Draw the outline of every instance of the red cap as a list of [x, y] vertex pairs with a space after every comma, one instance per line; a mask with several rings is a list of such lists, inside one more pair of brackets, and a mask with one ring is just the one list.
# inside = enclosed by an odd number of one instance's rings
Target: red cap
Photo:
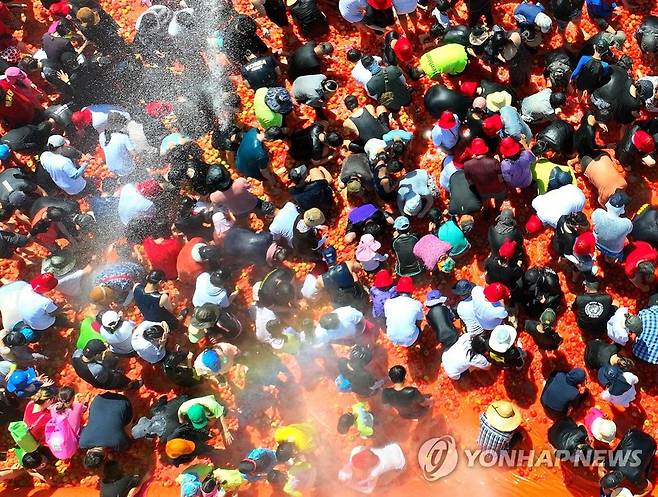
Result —
[[442, 129], [451, 129], [457, 124], [455, 117], [453, 113], [449, 111], [443, 111], [437, 123]]
[[641, 130], [637, 130], [634, 134], [632, 138], [632, 142], [635, 147], [640, 151], [647, 154], [652, 154], [655, 150], [655, 141], [653, 137], [645, 131]]
[[393, 49], [396, 56], [400, 61], [405, 62], [410, 62], [413, 57], [413, 49], [412, 45], [410, 41], [406, 36], [401, 36], [397, 41]]
[[147, 198], [151, 198], [155, 196], [163, 190], [155, 179], [149, 179], [144, 181], [137, 184], [136, 187], [137, 191], [143, 196]]
[[592, 231], [588, 231], [579, 235], [576, 239], [573, 248], [573, 254], [577, 256], [581, 256], [592, 255], [595, 249], [595, 238]]
[[530, 234], [534, 234], [540, 231], [543, 227], [543, 223], [537, 215], [533, 214], [527, 219], [525, 226], [526, 231]]
[[503, 125], [501, 118], [499, 114], [494, 114], [482, 120], [482, 128], [484, 132], [487, 136], [493, 136], [502, 129]]
[[488, 153], [489, 149], [485, 141], [481, 138], [474, 138], [470, 144], [469, 147], [471, 154], [476, 155], [484, 155]]
[[375, 275], [373, 283], [376, 288], [385, 288], [390, 287], [393, 283], [393, 279], [390, 273], [385, 269], [381, 269]]
[[92, 124], [92, 114], [90, 109], [86, 108], [85, 109], [72, 113], [71, 117], [71, 121], [77, 131], [85, 128]]
[[379, 462], [379, 457], [373, 453], [370, 449], [366, 449], [361, 451], [354, 455], [351, 459], [351, 463], [354, 468], [364, 471], [369, 471], [376, 466]]
[[367, 0], [368, 5], [377, 10], [384, 10], [390, 8], [392, 5], [392, 0]]
[[146, 104], [145, 111], [150, 117], [155, 118], [161, 118], [173, 112], [173, 107], [171, 103], [166, 101], [157, 101], [152, 101]]
[[459, 87], [459, 91], [464, 94], [470, 97], [474, 96], [475, 93], [478, 87], [478, 82], [474, 81], [467, 80], [467, 81], [462, 82]]
[[61, 1], [53, 4], [49, 7], [50, 13], [55, 17], [64, 17], [68, 16], [70, 12], [70, 8], [67, 1]]
[[397, 293], [413, 293], [414, 287], [412, 278], [408, 276], [401, 276], [397, 283], [396, 287]]
[[512, 137], [509, 136], [502, 139], [499, 145], [499, 150], [502, 156], [507, 158], [516, 156], [521, 150], [521, 145]]
[[505, 239], [504, 243], [500, 246], [499, 251], [499, 256], [508, 259], [512, 258], [516, 252], [517, 241], [509, 239]]
[[38, 276], [34, 278], [31, 282], [32, 289], [37, 293], [41, 294], [46, 293], [52, 290], [57, 287], [58, 283], [57, 279], [53, 273], [43, 273]]
[[484, 290], [484, 295], [487, 301], [494, 303], [499, 301], [510, 297], [510, 291], [508, 287], [501, 283], [497, 282], [486, 286]]

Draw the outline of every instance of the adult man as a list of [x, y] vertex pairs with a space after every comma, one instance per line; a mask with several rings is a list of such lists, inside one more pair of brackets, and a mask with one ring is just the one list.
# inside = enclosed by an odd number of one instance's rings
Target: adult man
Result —
[[345, 306], [333, 310], [332, 312], [324, 315], [320, 318], [319, 323], [314, 332], [316, 343], [321, 344], [325, 344], [336, 341], [344, 340], [348, 340], [352, 341], [364, 332], [366, 324], [363, 313], [353, 307]]
[[97, 339], [91, 339], [83, 349], [77, 349], [72, 356], [72, 364], [75, 371], [79, 377], [94, 387], [110, 390], [118, 390], [138, 388], [142, 384], [141, 380], [131, 380], [126, 376], [122, 370], [116, 367], [116, 359], [101, 340]]
[[316, 74], [322, 73], [322, 60], [328, 58], [333, 52], [333, 45], [328, 42], [316, 43], [310, 40], [298, 48], [289, 56], [287, 74], [288, 78], [292, 81], [301, 76]]
[[580, 392], [579, 387], [586, 379], [585, 371], [580, 368], [574, 368], [568, 372], [560, 371], [555, 371], [550, 374], [544, 386], [540, 399], [542, 405], [548, 414], [553, 417], [558, 417], [565, 416], [568, 412], [570, 408], [577, 408], [589, 394], [587, 388]]
[[392, 406], [396, 409], [400, 417], [406, 419], [417, 419], [426, 414], [431, 406], [431, 395], [427, 394], [422, 394], [416, 387], [404, 386], [407, 371], [402, 365], [396, 365], [389, 369], [388, 375], [393, 384], [392, 388], [385, 388], [382, 392], [382, 402]]
[[51, 135], [48, 140], [48, 149], [41, 154], [40, 159], [40, 164], [44, 171], [48, 173], [54, 184], [69, 195], [76, 195], [82, 192], [85, 188], [87, 184], [82, 175], [89, 164], [85, 161], [80, 167], [76, 167], [73, 161], [68, 157], [61, 153], [62, 149], [66, 144], [64, 137], [60, 135]]
[[509, 315], [504, 305], [504, 300], [510, 297], [510, 291], [506, 286], [501, 283], [493, 283], [484, 287], [476, 286], [472, 289], [471, 294], [473, 305], [473, 313], [475, 318], [484, 330], [492, 330], [504, 320]]
[[386, 333], [389, 339], [395, 345], [408, 347], [414, 344], [418, 337], [420, 330], [417, 323], [423, 320], [424, 316], [421, 302], [414, 299], [411, 296], [414, 290], [412, 277], [406, 276], [402, 276], [398, 281], [396, 288], [398, 296], [387, 300], [384, 305], [384, 311], [386, 319]]
[[612, 296], [607, 293], [598, 292], [599, 282], [584, 281], [585, 293], [577, 296], [572, 305], [572, 309], [576, 315], [576, 322], [580, 329], [592, 336], [600, 336], [605, 332], [607, 322], [613, 315], [618, 308], [613, 302]]
[[639, 311], [638, 315], [642, 324], [642, 331], [637, 335], [632, 347], [632, 352], [638, 359], [651, 364], [658, 364], [658, 305], [654, 304], [648, 307]]
[[322, 255], [329, 269], [316, 281], [316, 287], [325, 289], [329, 295], [334, 307], [351, 306], [362, 309], [365, 305], [366, 294], [358, 279], [357, 272], [360, 266], [356, 261], [337, 262], [337, 253], [334, 247], [329, 246], [324, 249]]
[[625, 209], [625, 205], [631, 200], [625, 192], [619, 190], [611, 196], [606, 204], [604, 209], [599, 208], [594, 211], [592, 215], [592, 223], [597, 247], [609, 260], [617, 260], [622, 258], [627, 235], [633, 230], [633, 225], [631, 220], [623, 216]]

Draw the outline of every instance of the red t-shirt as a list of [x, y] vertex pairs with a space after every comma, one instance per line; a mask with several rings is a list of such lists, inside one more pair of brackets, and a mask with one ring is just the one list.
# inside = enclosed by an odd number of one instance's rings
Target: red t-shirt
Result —
[[466, 178], [470, 184], [474, 186], [478, 193], [481, 195], [493, 194], [506, 191], [506, 185], [503, 181], [499, 161], [490, 157], [483, 156], [470, 159], [464, 162], [463, 170]]
[[23, 420], [25, 422], [36, 441], [43, 445], [45, 444], [45, 426], [51, 417], [50, 412], [47, 408], [43, 407], [41, 411], [37, 412], [34, 412], [35, 405], [34, 401], [29, 401], [25, 408]]
[[193, 248], [196, 244], [204, 244], [206, 243], [204, 239], [200, 237], [194, 237], [183, 246], [178, 255], [176, 266], [179, 279], [183, 284], [192, 285], [196, 284], [196, 278], [207, 269], [204, 264], [194, 260], [191, 253]]
[[144, 240], [143, 245], [146, 254], [151, 266], [151, 270], [160, 270], [164, 272], [167, 279], [175, 279], [178, 277], [177, 260], [183, 246], [182, 242], [177, 238], [167, 238], [157, 243], [153, 238], [149, 237]]
[[0, 102], [0, 118], [13, 128], [32, 123], [35, 119], [36, 109], [28, 96], [18, 90], [5, 79], [0, 80], [0, 87], [4, 93], [4, 97]]
[[627, 248], [628, 254], [624, 262], [624, 271], [628, 278], [633, 278], [635, 274], [638, 265], [643, 262], [656, 262], [658, 258], [658, 253], [648, 242], [642, 241], [637, 241], [629, 244]]

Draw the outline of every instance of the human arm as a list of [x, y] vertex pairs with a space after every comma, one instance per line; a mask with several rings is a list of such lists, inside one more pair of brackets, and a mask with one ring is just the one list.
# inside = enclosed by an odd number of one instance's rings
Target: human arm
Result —
[[160, 308], [161, 307], [171, 312], [173, 312], [174, 311], [173, 306], [169, 297], [168, 293], [162, 293], [162, 294], [159, 301]]
[[228, 428], [228, 425], [224, 416], [220, 416], [220, 421], [222, 429], [222, 435], [226, 446], [230, 446], [231, 445], [233, 441], [233, 437]]

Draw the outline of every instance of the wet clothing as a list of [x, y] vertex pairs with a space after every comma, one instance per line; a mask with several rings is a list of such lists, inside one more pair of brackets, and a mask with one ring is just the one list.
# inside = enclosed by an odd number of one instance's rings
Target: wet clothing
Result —
[[178, 275], [176, 264], [177, 258], [184, 244], [179, 239], [174, 237], [161, 239], [163, 240], [157, 243], [152, 237], [146, 237], [143, 242], [143, 247], [152, 269], [163, 271], [166, 279], [170, 279], [175, 280]]
[[451, 215], [471, 214], [480, 211], [482, 207], [481, 201], [477, 194], [472, 190], [463, 170], [458, 170], [450, 176], [449, 185], [449, 190], [450, 194], [448, 210]]
[[389, 111], [396, 112], [411, 103], [411, 93], [409, 87], [399, 78], [402, 74], [401, 70], [396, 66], [389, 66], [382, 69], [369, 80], [366, 86], [368, 93], [375, 96], [380, 103], [381, 96], [386, 92], [391, 92], [393, 97], [391, 102], [387, 103], [385, 106]]
[[414, 254], [413, 249], [418, 240], [417, 234], [412, 233], [406, 233], [400, 235], [393, 240], [392, 247], [396, 256], [395, 270], [398, 276], [415, 276], [419, 274], [423, 271], [423, 267], [422, 263]]
[[[648, 474], [656, 452], [656, 443], [654, 438], [637, 428], [632, 428], [625, 433], [616, 447], [611, 457], [610, 461], [617, 464], [607, 465], [608, 469], [621, 471], [627, 480], [639, 487], [645, 487], [647, 483]], [[635, 458], [629, 457], [614, 457], [620, 453], [627, 455], [635, 451], [640, 460], [640, 464], [633, 464]]]
[[565, 414], [570, 406], [575, 406], [582, 399], [583, 395], [579, 392], [578, 387], [569, 381], [569, 373], [561, 371], [554, 371], [548, 378], [544, 385], [540, 400], [543, 407], [547, 409], [549, 412]]
[[654, 246], [658, 245], [658, 210], [648, 205], [646, 205], [641, 208], [633, 219], [633, 229], [630, 235], [631, 239], [649, 242]]
[[572, 152], [574, 144], [574, 129], [572, 125], [566, 121], [557, 118], [556, 120], [552, 121], [540, 132], [536, 136], [537, 140], [544, 143], [552, 150], [559, 154], [569, 155]]
[[294, 131], [289, 138], [290, 147], [289, 148], [289, 154], [294, 160], [299, 161], [321, 160], [323, 157], [325, 145], [320, 139], [320, 135], [325, 133], [325, 127], [321, 124], [316, 123], [305, 128]]
[[316, 38], [325, 35], [328, 31], [328, 24], [326, 16], [318, 7], [316, 0], [296, 0], [289, 9], [293, 19], [298, 25], [303, 35], [308, 38]]
[[584, 360], [587, 367], [591, 369], [597, 370], [603, 367], [611, 365], [611, 358], [619, 353], [620, 349], [619, 345], [598, 339], [594, 339], [587, 341], [584, 353]]
[[158, 323], [165, 321], [173, 331], [179, 324], [177, 318], [169, 311], [163, 307], [161, 307], [159, 303], [162, 296], [162, 292], [156, 292], [146, 293], [143, 285], [139, 285], [134, 288], [134, 301], [139, 310], [146, 321], [152, 321]]
[[373, 116], [369, 110], [365, 107], [364, 107], [361, 114], [357, 116], [350, 116], [349, 119], [358, 130], [358, 141], [364, 144], [371, 139], [381, 139], [387, 131], [386, 127], [382, 124], [380, 120]]
[[544, 327], [543, 332], [538, 331], [538, 327], [541, 323], [539, 321], [531, 320], [526, 320], [524, 327], [525, 331], [532, 336], [535, 343], [540, 350], [557, 350], [564, 339], [553, 329], [547, 329]]
[[340, 263], [331, 267], [321, 276], [325, 289], [329, 295], [334, 308], [346, 306], [352, 306], [358, 308], [362, 308], [365, 297], [365, 292], [361, 286], [354, 278], [345, 263]]
[[556, 421], [548, 430], [548, 439], [551, 444], [556, 450], [567, 451], [570, 453], [574, 453], [579, 445], [588, 444], [588, 435], [587, 430], [584, 426], [576, 424], [574, 420], [568, 417], [564, 417]]
[[85, 363], [82, 358], [83, 354], [81, 349], [77, 349], [73, 354], [71, 360], [74, 370], [79, 377], [94, 387], [109, 390], [117, 389], [119, 390], [125, 388], [130, 381], [125, 375], [123, 371], [115, 368], [116, 361], [115, 358], [110, 356], [102, 360], [93, 360]]
[[241, 175], [246, 177], [264, 181], [265, 179], [261, 172], [269, 167], [269, 153], [259, 136], [260, 131], [255, 128], [250, 128], [243, 136], [235, 155], [235, 167]]
[[125, 432], [125, 427], [132, 421], [132, 407], [129, 399], [123, 395], [115, 393], [106, 392], [95, 396], [89, 407], [88, 419], [87, 424], [81, 429], [79, 446], [83, 449], [101, 447], [119, 451], [127, 448], [130, 442]]
[[288, 193], [293, 197], [295, 203], [299, 206], [300, 210], [305, 211], [314, 207], [319, 208], [326, 211], [334, 205], [333, 190], [328, 182], [324, 179], [307, 182], [303, 181], [298, 184], [293, 186], [288, 189]]
[[265, 87], [273, 87], [278, 86], [278, 77], [276, 72], [277, 64], [273, 57], [269, 55], [266, 55], [249, 61], [242, 66], [241, 71], [242, 77], [248, 82], [250, 87], [254, 90]]
[[638, 125], [633, 125], [628, 128], [621, 139], [617, 144], [615, 151], [615, 157], [624, 168], [629, 169], [637, 169], [643, 166], [642, 158], [646, 155], [635, 147], [632, 140], [634, 135], [640, 128]]
[[29, 124], [9, 130], [0, 138], [0, 143], [7, 145], [13, 152], [25, 152], [36, 153], [45, 149], [46, 144], [51, 132], [50, 126], [45, 123], [37, 125]]
[[572, 306], [572, 308], [576, 315], [576, 321], [581, 330], [595, 336], [603, 335], [606, 331], [606, 326], [608, 321], [616, 311], [617, 307], [613, 304], [613, 300], [610, 294], [596, 293], [587, 293], [577, 296]]
[[633, 80], [629, 77], [626, 70], [616, 65], [611, 67], [610, 77], [607, 82], [592, 92], [591, 97], [592, 106], [595, 107], [595, 115], [597, 120], [605, 122], [615, 121], [621, 124], [629, 124], [633, 122], [635, 118], [634, 113], [639, 112], [642, 108], [642, 102], [637, 96], [633, 97], [630, 93], [630, 89], [634, 84]]
[[300, 47], [296, 49], [288, 59], [288, 68], [287, 73], [289, 80], [293, 81], [295, 79], [300, 76], [307, 75], [318, 74], [322, 73], [322, 67], [321, 60], [315, 52], [317, 45], [314, 41], [308, 41]]
[[272, 233], [268, 231], [255, 232], [247, 228], [233, 227], [224, 234], [223, 238], [222, 253], [229, 263], [237, 265], [254, 264], [265, 268], [273, 262], [268, 258], [268, 252], [271, 248], [274, 241]]
[[421, 417], [428, 412], [429, 408], [421, 405], [420, 404], [426, 400], [424, 395], [416, 387], [406, 387], [400, 390], [392, 388], [385, 388], [382, 392], [382, 403], [390, 405], [396, 409], [400, 417], [406, 419], [416, 419]]
[[342, 358], [338, 360], [338, 367], [340, 374], [350, 382], [351, 391], [362, 396], [372, 396], [377, 391], [372, 388], [376, 385], [377, 379], [374, 375], [365, 369], [349, 367], [349, 363], [347, 359]]
[[427, 322], [435, 333], [437, 341], [442, 344], [446, 348], [450, 347], [459, 339], [459, 333], [453, 323], [454, 321], [454, 317], [450, 308], [442, 304], [437, 304], [430, 308], [425, 317]]
[[466, 178], [477, 193], [482, 198], [487, 198], [492, 195], [499, 194], [506, 192], [507, 187], [502, 179], [500, 162], [494, 158], [485, 156], [481, 156], [470, 159], [464, 163], [463, 169]]

